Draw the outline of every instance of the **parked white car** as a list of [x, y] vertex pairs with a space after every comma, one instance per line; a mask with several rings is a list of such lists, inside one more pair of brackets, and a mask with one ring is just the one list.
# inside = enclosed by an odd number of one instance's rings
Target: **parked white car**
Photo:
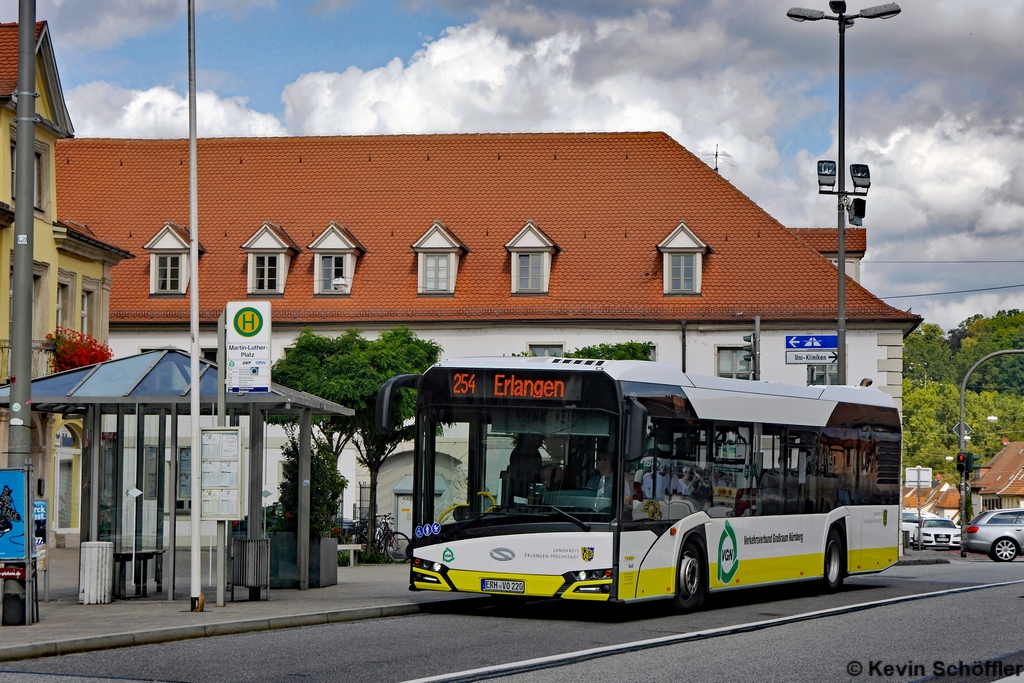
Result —
[[[935, 518], [924, 518], [920, 530], [922, 547], [939, 549], [960, 548], [961, 535], [959, 527], [951, 520], [944, 518], [939, 517]], [[915, 548], [918, 540], [916, 533], [913, 538]]]

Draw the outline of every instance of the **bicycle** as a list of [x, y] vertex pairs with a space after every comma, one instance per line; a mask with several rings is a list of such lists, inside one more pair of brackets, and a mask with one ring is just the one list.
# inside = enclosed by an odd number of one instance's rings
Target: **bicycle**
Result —
[[371, 547], [378, 552], [386, 556], [394, 562], [403, 562], [408, 559], [408, 549], [411, 541], [405, 534], [394, 529], [394, 520], [391, 514], [376, 515], [376, 527], [374, 541]]

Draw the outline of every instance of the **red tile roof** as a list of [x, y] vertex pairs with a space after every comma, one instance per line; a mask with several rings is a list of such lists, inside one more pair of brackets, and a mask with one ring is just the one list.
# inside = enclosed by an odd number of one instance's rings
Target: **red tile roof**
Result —
[[1024, 442], [1010, 442], [986, 465], [987, 471], [975, 482], [971, 482], [972, 489], [983, 495], [1024, 495]]
[[[199, 235], [208, 251], [200, 260], [202, 319], [213, 320], [227, 301], [246, 298], [247, 255], [238, 247], [270, 220], [303, 245], [312, 242], [333, 220], [346, 227], [367, 249], [358, 261], [350, 296], [338, 299], [313, 297], [313, 254], [306, 250], [292, 259], [285, 294], [275, 304], [275, 318], [304, 321], [492, 320], [496, 319], [731, 320], [760, 314], [763, 319], [826, 321], [835, 317], [835, 269], [703, 162], [663, 133], [603, 133], [595, 134], [491, 134], [201, 139], [198, 144]], [[88, 224], [101, 238], [142, 255], [144, 245], [168, 221], [189, 224], [188, 149], [186, 140], [77, 139], [58, 142], [56, 150], [58, 205], [61, 216]], [[187, 300], [149, 298], [148, 258], [120, 263], [114, 270], [110, 322], [178, 322], [188, 318]], [[437, 219], [457, 234], [471, 252], [460, 260], [456, 293], [445, 299], [417, 296], [416, 255], [410, 248]], [[563, 250], [553, 257], [548, 296], [518, 297], [510, 293], [510, 257], [504, 246], [530, 218]], [[682, 220], [712, 250], [704, 259], [701, 296], [663, 296], [662, 258], [656, 247]], [[850, 320], [895, 322], [909, 328], [921, 320], [918, 316], [893, 308], [850, 279], [847, 286], [847, 314]]]
[[[827, 254], [834, 254], [838, 252], [838, 228], [786, 228], [790, 233], [820, 253]], [[845, 230], [845, 252], [851, 256], [856, 255], [863, 256], [866, 249], [866, 228], [848, 227]]]
[[[18, 23], [0, 23], [0, 97], [10, 97], [17, 87], [18, 69]], [[36, 40], [38, 41], [46, 22], [40, 20], [36, 25]]]

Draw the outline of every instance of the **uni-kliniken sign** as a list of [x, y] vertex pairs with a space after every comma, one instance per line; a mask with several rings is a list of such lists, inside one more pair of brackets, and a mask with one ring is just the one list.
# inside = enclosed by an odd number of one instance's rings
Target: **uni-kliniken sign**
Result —
[[226, 353], [227, 357], [227, 391], [236, 393], [259, 392], [269, 392], [271, 377], [270, 371], [271, 357], [271, 301], [246, 301], [244, 302], [229, 302], [226, 309], [227, 315]]

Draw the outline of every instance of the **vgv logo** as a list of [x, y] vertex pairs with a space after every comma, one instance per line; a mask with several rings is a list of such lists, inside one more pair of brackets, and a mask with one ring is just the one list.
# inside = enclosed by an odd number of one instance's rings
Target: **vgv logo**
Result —
[[239, 335], [249, 338], [253, 337], [261, 331], [264, 322], [261, 313], [253, 307], [246, 307], [239, 310], [236, 314], [233, 320], [233, 324], [236, 331]]
[[509, 561], [515, 558], [515, 552], [509, 548], [499, 547], [491, 550], [489, 554], [492, 559], [499, 561]]
[[718, 563], [718, 576], [719, 582], [726, 585], [730, 583], [738, 568], [738, 546], [736, 536], [729, 522], [725, 521], [725, 526], [719, 542]]

